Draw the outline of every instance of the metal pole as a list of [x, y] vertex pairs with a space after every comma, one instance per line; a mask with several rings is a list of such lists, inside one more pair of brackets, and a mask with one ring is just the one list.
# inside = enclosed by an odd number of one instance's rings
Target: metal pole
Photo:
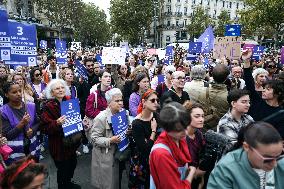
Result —
[[157, 18], [156, 20], [157, 14], [157, 4], [156, 0], [154, 0], [154, 48], [158, 47], [157, 46]]

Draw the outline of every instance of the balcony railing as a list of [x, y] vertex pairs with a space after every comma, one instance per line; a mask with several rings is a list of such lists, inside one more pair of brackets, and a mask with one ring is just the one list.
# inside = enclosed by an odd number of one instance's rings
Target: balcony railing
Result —
[[160, 25], [159, 26], [158, 24], [157, 29], [166, 30], [186, 30], [186, 26], [183, 24], [176, 25], [174, 24], [170, 25], [162, 24]]

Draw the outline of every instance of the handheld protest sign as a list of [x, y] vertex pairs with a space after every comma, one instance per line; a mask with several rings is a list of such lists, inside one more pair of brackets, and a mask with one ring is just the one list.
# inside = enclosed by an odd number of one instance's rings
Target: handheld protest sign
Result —
[[65, 137], [78, 132], [82, 131], [83, 129], [82, 121], [80, 112], [79, 101], [78, 99], [70, 99], [72, 100], [62, 101], [60, 105], [61, 107], [61, 116], [63, 116], [63, 114], [66, 118], [65, 122], [62, 126], [64, 134]]
[[232, 60], [233, 59], [239, 59], [241, 56], [241, 37], [231, 37], [227, 36], [229, 37], [217, 37], [214, 41], [213, 58], [216, 59], [222, 59], [223, 57], [227, 57]]
[[11, 45], [9, 32], [8, 25], [8, 16], [6, 11], [0, 9], [0, 44], [0, 59], [3, 60], [10, 60], [11, 58], [10, 54], [11, 52]]
[[82, 64], [81, 64], [79, 60], [75, 60], [76, 73], [78, 73], [83, 79], [83, 80], [87, 82], [88, 80], [87, 70], [85, 66]]
[[67, 53], [68, 55], [67, 51], [66, 46], [66, 41], [58, 40], [60, 39], [55, 39], [56, 53], [55, 51], [56, 59], [58, 64], [66, 64], [67, 62]]
[[36, 29], [35, 25], [26, 24], [15, 22], [8, 22], [9, 32], [10, 37], [11, 41], [11, 45], [10, 60], [5, 61], [6, 64], [19, 65], [32, 65], [36, 63], [37, 50]]
[[116, 114], [111, 117], [113, 132], [116, 137], [118, 134], [121, 140], [121, 141], [118, 145], [119, 152], [124, 150], [128, 147], [129, 143], [129, 141], [126, 135], [126, 133], [128, 129], [128, 119], [126, 110], [124, 110]]

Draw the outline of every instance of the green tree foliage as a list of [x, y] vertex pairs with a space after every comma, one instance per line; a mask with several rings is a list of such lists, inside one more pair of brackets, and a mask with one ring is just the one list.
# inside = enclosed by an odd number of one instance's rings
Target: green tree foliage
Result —
[[47, 0], [33, 0], [36, 5], [37, 11], [38, 11], [44, 14], [53, 24], [60, 29], [60, 31], [64, 30], [64, 28], [74, 28], [77, 23], [82, 19], [82, 13], [84, 3], [80, 0], [51, 0], [53, 1]]
[[124, 39], [128, 40], [130, 44], [138, 44], [141, 37], [143, 40], [144, 31], [148, 29], [152, 21], [153, 15], [153, 0], [111, 0], [110, 5], [110, 11], [111, 19], [112, 31], [117, 33], [123, 37]]
[[75, 39], [82, 42], [87, 45], [91, 45], [92, 46], [102, 44], [106, 42], [107, 42], [110, 37], [110, 26], [108, 22], [107, 21], [107, 17], [104, 11], [99, 9], [98, 7], [93, 4], [89, 3], [90, 4], [84, 4], [83, 9], [82, 13], [81, 11], [82, 16], [80, 20], [76, 25], [74, 29], [75, 31]]
[[196, 38], [198, 38], [205, 30], [209, 25], [214, 26], [214, 22], [203, 7], [201, 6], [199, 6], [195, 8], [193, 12], [193, 16], [190, 19], [190, 23], [188, 26], [188, 33], [190, 34], [191, 38], [191, 39]]
[[274, 38], [276, 42], [277, 43], [279, 35], [284, 33], [284, 1], [282, 0], [243, 0], [246, 5], [247, 5], [247, 9], [243, 11], [240, 11], [241, 17], [241, 18], [240, 22], [243, 24], [244, 30], [248, 34], [255, 33], [263, 35], [266, 35]]
[[229, 13], [225, 10], [223, 10], [217, 18], [218, 18], [217, 27], [215, 29], [215, 35], [220, 37], [223, 36], [224, 36], [225, 30], [225, 28], [227, 24], [231, 24], [233, 22], [230, 20], [230, 16]]

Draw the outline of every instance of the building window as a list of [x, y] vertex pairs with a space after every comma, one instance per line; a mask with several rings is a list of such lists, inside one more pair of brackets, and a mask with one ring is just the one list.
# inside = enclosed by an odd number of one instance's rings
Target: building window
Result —
[[200, 2], [201, 6], [203, 4], [203, 0], [201, 0]]
[[239, 3], [237, 3], [236, 7], [238, 10], [239, 7]]
[[177, 2], [180, 2], [180, 0], [177, 0]]
[[179, 6], [176, 7], [176, 12], [179, 13], [182, 11], [180, 9], [182, 8]]
[[179, 26], [179, 20], [176, 20], [176, 26]]
[[171, 6], [167, 6], [167, 12], [170, 13], [171, 11]]
[[168, 0], [168, 3], [171, 3], [171, 0]]
[[167, 21], [167, 26], [170, 26], [170, 20]]
[[170, 36], [166, 36], [166, 41], [170, 41]]
[[184, 15], [187, 15], [187, 7], [184, 7]]
[[187, 26], [187, 19], [184, 19], [184, 26]]
[[197, 3], [195, 1], [195, 0], [193, 0], [193, 4]]
[[229, 3], [229, 8], [232, 8], [232, 2]]
[[225, 7], [225, 1], [223, 1], [223, 7]]

